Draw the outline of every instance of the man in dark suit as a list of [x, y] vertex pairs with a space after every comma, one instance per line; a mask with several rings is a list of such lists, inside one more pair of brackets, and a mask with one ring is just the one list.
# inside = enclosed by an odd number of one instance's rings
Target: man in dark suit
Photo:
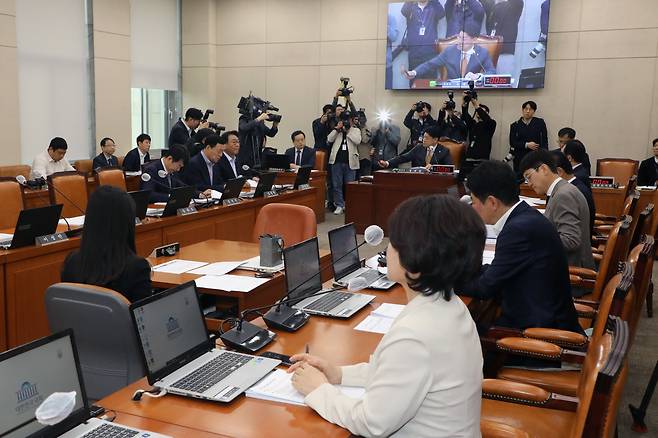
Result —
[[486, 223], [492, 225], [497, 237], [494, 259], [491, 264], [483, 266], [478, 278], [455, 288], [456, 293], [483, 299], [499, 299], [502, 313], [495, 324], [520, 329], [535, 327], [555, 328], [582, 333], [572, 299], [567, 260], [561, 241], [553, 225], [540, 213], [519, 199], [519, 188], [515, 174], [509, 166], [499, 161], [485, 161], [473, 170], [468, 179], [474, 208]]
[[150, 157], [149, 153], [151, 142], [151, 138], [148, 134], [142, 133], [136, 138], [137, 147], [128, 152], [124, 158], [123, 165], [124, 171], [133, 172], [141, 171], [141, 166], [150, 161]]
[[201, 124], [201, 119], [203, 118], [203, 114], [201, 110], [196, 108], [190, 108], [186, 111], [184, 120], [180, 119], [175, 123], [170, 132], [168, 140], [168, 146], [175, 144], [185, 145], [192, 136], [196, 133], [196, 130], [200, 125], [203, 129], [208, 127], [207, 121]]
[[285, 154], [289, 159], [291, 163], [290, 166], [291, 169], [296, 169], [302, 166], [309, 166], [314, 167], [315, 163], [316, 151], [305, 144], [305, 136], [304, 132], [297, 130], [290, 135], [294, 146], [285, 151]]
[[[575, 140], [576, 136], [576, 132], [573, 128], [569, 127], [563, 127], [558, 132], [558, 145], [559, 149], [555, 149], [564, 153], [564, 149], [566, 145], [569, 141]], [[582, 163], [587, 169], [587, 170], [591, 175], [591, 165], [589, 156], [585, 151], [584, 159]]]
[[637, 182], [639, 186], [655, 186], [658, 179], [658, 137], [652, 141], [652, 150], [654, 156], [642, 161], [639, 167]]
[[241, 147], [237, 131], [226, 131], [219, 138], [219, 142], [224, 150], [222, 155], [217, 165], [220, 171], [220, 176], [224, 182], [241, 176], [250, 177], [255, 173], [251, 169], [245, 170], [243, 167], [244, 165], [238, 155]]
[[193, 186], [198, 190], [203, 191], [210, 189], [220, 192], [224, 189], [224, 182], [221, 177], [220, 169], [218, 163], [223, 153], [224, 146], [219, 143], [219, 136], [215, 135], [211, 135], [205, 138], [205, 147], [200, 152], [193, 156], [185, 167], [182, 176], [184, 181]]
[[449, 150], [439, 143], [440, 129], [437, 125], [434, 125], [424, 131], [423, 138], [423, 143], [416, 146], [408, 152], [402, 154], [388, 161], [380, 160], [379, 165], [383, 168], [394, 168], [404, 163], [411, 162], [411, 167], [425, 167], [429, 169], [431, 165], [435, 164], [452, 165], [453, 163]]
[[266, 137], [274, 137], [278, 132], [278, 122], [275, 120], [270, 128], [264, 123], [270, 120], [270, 115], [266, 111], [259, 114], [245, 115], [240, 115], [238, 128], [240, 143], [241, 144], [239, 156], [242, 162], [253, 168], [259, 167], [262, 163], [262, 152], [266, 143]]
[[93, 159], [92, 166], [94, 170], [103, 168], [108, 167], [114, 167], [118, 166], [118, 159], [114, 155], [116, 148], [115, 142], [110, 137], [105, 137], [100, 141], [100, 145], [102, 152]]
[[[167, 202], [172, 189], [188, 185], [179, 178], [178, 173], [189, 161], [189, 153], [183, 145], [173, 144], [160, 160], [149, 163], [144, 168], [144, 173], [150, 176], [146, 182], [143, 174], [140, 189], [143, 190], [150, 190], [149, 202]], [[211, 193], [210, 188], [202, 193], [195, 191], [195, 197], [210, 197]]]
[[593, 233], [593, 230], [596, 210], [593, 196], [591, 188], [586, 185], [580, 180], [573, 175], [573, 170], [571, 164], [564, 154], [558, 150], [553, 150], [552, 153], [556, 166], [558, 175], [568, 182], [574, 185], [583, 195], [587, 201], [590, 221], [590, 237]]
[[590, 176], [590, 170], [586, 167], [585, 163], [588, 159], [585, 147], [579, 140], [570, 140], [565, 146], [563, 152], [571, 164], [573, 169], [573, 175], [589, 187], [591, 187]]

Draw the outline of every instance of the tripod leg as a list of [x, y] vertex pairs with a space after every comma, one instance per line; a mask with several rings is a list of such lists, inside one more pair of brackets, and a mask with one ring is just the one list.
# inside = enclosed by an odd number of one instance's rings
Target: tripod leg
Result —
[[644, 394], [639, 408], [629, 404], [629, 408], [633, 419], [633, 424], [631, 427], [632, 430], [639, 433], [646, 433], [648, 430], [644, 420], [646, 414], [646, 410], [650, 402], [656, 386], [658, 382], [658, 361], [657, 361]]

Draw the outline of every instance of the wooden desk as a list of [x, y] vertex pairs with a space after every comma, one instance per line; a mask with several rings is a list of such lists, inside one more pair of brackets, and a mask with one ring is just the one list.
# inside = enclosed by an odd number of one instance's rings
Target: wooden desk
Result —
[[[11, 348], [49, 334], [44, 302], [44, 295], [47, 287], [60, 281], [60, 273], [63, 262], [68, 253], [79, 247], [79, 238], [72, 239], [45, 247], [31, 247], [0, 251], [0, 262], [4, 280], [4, 311], [2, 311], [3, 299], [0, 299], [0, 326], [2, 330], [0, 337], [0, 347]], [[290, 191], [271, 198], [261, 198], [254, 200], [246, 200], [237, 205], [212, 207], [187, 216], [177, 216], [159, 219], [149, 219], [142, 224], [136, 227], [136, 245], [138, 254], [145, 257], [149, 255], [154, 248], [167, 243], [178, 242], [183, 246], [190, 245], [210, 239], [219, 239], [250, 242], [257, 214], [264, 205], [274, 202], [282, 202], [308, 206], [312, 208], [315, 204], [316, 188], [303, 190]]]
[[[310, 408], [306, 407], [254, 399], [241, 396], [229, 404], [217, 403], [170, 395], [157, 399], [145, 397], [139, 402], [132, 402], [131, 397], [135, 389], [148, 388], [146, 379], [141, 380], [103, 399], [98, 403], [107, 409], [166, 422], [184, 427], [192, 427], [207, 432], [243, 437], [345, 437], [350, 435], [348, 431], [324, 420]], [[367, 361], [381, 339], [382, 335], [352, 329], [382, 302], [406, 304], [406, 295], [402, 287], [397, 286], [387, 293], [370, 290], [366, 292], [377, 296], [374, 302], [349, 319], [345, 320], [312, 316], [309, 322], [295, 333], [277, 332], [277, 339], [267, 346], [268, 350], [289, 355], [302, 352], [308, 343], [311, 353], [330, 359], [334, 363], [343, 365]], [[469, 299], [464, 297], [464, 302], [469, 303]]]
[[[317, 223], [324, 222], [326, 210], [325, 208], [326, 194], [326, 182], [327, 172], [325, 171], [312, 170], [311, 173], [309, 183], [311, 187], [315, 187], [318, 191], [318, 195], [316, 198], [316, 204], [313, 208], [316, 214]], [[275, 181], [276, 184], [294, 184], [296, 173], [292, 172], [278, 172]]]
[[226, 435], [221, 435], [202, 431], [196, 428], [190, 427], [183, 427], [170, 422], [160, 421], [144, 417], [118, 412], [116, 417], [115, 422], [127, 426], [159, 433], [175, 437], [213, 438], [226, 437]]
[[[594, 200], [596, 212], [604, 215], [617, 216], [622, 210], [625, 199], [626, 187], [622, 186], [618, 188], [602, 188], [596, 187], [592, 188], [592, 192]], [[539, 196], [528, 184], [522, 183], [520, 186], [520, 194], [524, 196], [533, 197], [539, 197], [545, 200], [545, 196]]]
[[372, 224], [377, 224], [386, 232], [389, 218], [395, 208], [405, 200], [414, 196], [441, 193], [453, 193], [457, 196], [465, 193], [463, 185], [452, 175], [399, 172], [385, 170], [374, 172], [373, 183], [353, 182], [347, 184], [346, 195], [346, 204], [345, 223], [354, 222], [358, 233], [363, 233], [366, 227]]

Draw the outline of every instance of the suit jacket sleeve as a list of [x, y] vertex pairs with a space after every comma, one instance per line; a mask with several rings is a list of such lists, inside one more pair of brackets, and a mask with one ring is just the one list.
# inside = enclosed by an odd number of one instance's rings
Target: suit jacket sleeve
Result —
[[149, 263], [146, 259], [139, 257], [137, 262], [131, 266], [129, 278], [132, 279], [127, 295], [128, 295], [130, 300], [134, 302], [147, 297], [151, 295], [152, 290], [151, 281], [151, 267]]
[[[339, 389], [329, 384], [323, 384], [305, 397], [306, 403], [328, 421], [346, 428], [355, 435], [368, 436], [389, 436], [413, 418], [432, 384], [430, 353], [421, 342], [415, 338], [411, 329], [404, 327], [394, 327], [387, 337], [382, 340], [377, 366], [370, 365], [371, 378], [362, 399], [353, 399], [342, 394]], [[408, 364], [415, 364], [411, 369]]]
[[404, 126], [408, 128], [408, 129], [412, 129], [413, 127], [413, 115], [415, 111], [414, 110], [410, 110], [405, 117], [404, 121], [403, 122]]
[[517, 126], [519, 122], [518, 121], [511, 124], [510, 127], [509, 140], [510, 148], [514, 151], [522, 151], [525, 147], [525, 142], [521, 139], [519, 139], [518, 130]]
[[269, 137], [274, 137], [278, 132], [278, 126], [275, 124], [272, 125], [272, 127], [266, 127], [268, 126], [263, 124], [265, 135]]
[[399, 155], [388, 161], [389, 165], [389, 167], [396, 167], [400, 165], [401, 164], [406, 163], [412, 161], [414, 153], [418, 147], [424, 147], [420, 145], [418, 145], [413, 148], [405, 153]]
[[540, 131], [540, 147], [546, 150], [548, 150], [548, 139], [547, 128], [544, 120], [542, 119], [541, 118], [541, 123], [539, 127]]
[[415, 68], [417, 75], [416, 77], [421, 77], [430, 71], [436, 70], [438, 67], [446, 65], [447, 61], [447, 57], [446, 52], [448, 51], [443, 51], [443, 52], [426, 62]]
[[102, 159], [101, 157], [97, 156], [95, 156], [92, 163], [92, 170], [94, 170], [98, 168], [101, 168], [106, 166], [106, 162], [101, 161]]
[[656, 184], [656, 176], [654, 168], [653, 158], [650, 158], [641, 162], [638, 172], [637, 184], [641, 186], [651, 186]]
[[362, 139], [361, 130], [355, 127], [352, 127], [347, 133], [346, 137], [356, 145], [360, 144]]
[[581, 220], [577, 213], [577, 207], [576, 200], [567, 194], [560, 194], [556, 193], [554, 198], [550, 200], [549, 205], [547, 208], [546, 215], [556, 228], [563, 246], [567, 252], [569, 252], [579, 248], [582, 242], [580, 228]]
[[450, 150], [446, 148], [445, 152], [440, 164], [451, 165], [453, 165], [454, 164], [452, 158], [451, 153], [450, 155]]

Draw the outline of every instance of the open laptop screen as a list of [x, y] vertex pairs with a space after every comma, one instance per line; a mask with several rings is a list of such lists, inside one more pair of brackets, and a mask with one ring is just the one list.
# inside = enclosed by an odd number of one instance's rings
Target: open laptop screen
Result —
[[318, 292], [322, 289], [320, 271], [318, 242], [316, 237], [284, 249], [283, 253], [285, 270], [285, 276], [287, 293], [298, 287], [290, 296], [290, 299], [295, 299]]
[[54, 427], [44, 426], [36, 421], [35, 412], [39, 405], [54, 392], [76, 392], [75, 403], [72, 414], [57, 429], [68, 423], [69, 429], [88, 419], [88, 410], [85, 405], [83, 390], [80, 380], [70, 330], [31, 343], [0, 355], [0, 436], [14, 438], [36, 435], [55, 435]]
[[335, 279], [339, 280], [360, 268], [359, 254], [357, 248], [356, 232], [354, 224], [350, 223], [336, 229], [330, 230], [328, 234], [334, 272]]
[[182, 285], [133, 304], [130, 308], [142, 348], [150, 379], [167, 374], [169, 365], [176, 367], [193, 350], [206, 347], [209, 341], [208, 335], [198, 301], [196, 289], [194, 282], [189, 282]]

